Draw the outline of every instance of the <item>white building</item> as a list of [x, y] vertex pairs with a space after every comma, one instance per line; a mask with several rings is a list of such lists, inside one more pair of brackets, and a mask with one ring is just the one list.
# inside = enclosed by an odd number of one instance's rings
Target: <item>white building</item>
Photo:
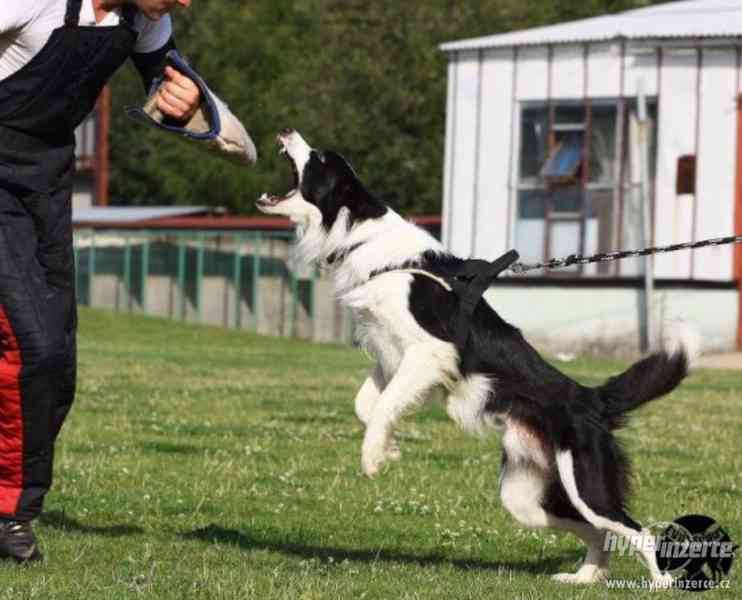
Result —
[[[736, 218], [742, 223], [742, 195], [739, 178], [740, 112], [742, 25], [742, 0], [690, 0], [552, 26], [443, 44], [449, 62], [442, 236], [447, 247], [461, 255], [494, 258], [514, 246], [526, 262], [643, 246], [637, 115], [638, 96], [646, 96], [650, 126], [649, 191], [652, 220], [650, 245], [662, 245], [734, 235]], [[596, 345], [636, 349], [642, 316], [642, 262], [636, 258], [562, 271], [510, 278], [491, 291], [496, 308], [507, 318], [555, 350]], [[653, 263], [656, 291], [650, 304], [656, 324], [680, 316], [698, 323], [707, 349], [732, 349], [738, 342], [740, 298], [736, 287], [742, 268], [741, 246], [726, 246], [658, 255]]]

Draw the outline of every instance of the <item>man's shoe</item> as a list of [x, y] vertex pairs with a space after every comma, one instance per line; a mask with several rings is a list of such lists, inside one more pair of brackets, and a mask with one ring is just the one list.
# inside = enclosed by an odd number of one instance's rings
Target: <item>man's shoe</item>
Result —
[[30, 521], [0, 520], [0, 558], [11, 558], [20, 563], [37, 561], [41, 560], [43, 556], [38, 546]]

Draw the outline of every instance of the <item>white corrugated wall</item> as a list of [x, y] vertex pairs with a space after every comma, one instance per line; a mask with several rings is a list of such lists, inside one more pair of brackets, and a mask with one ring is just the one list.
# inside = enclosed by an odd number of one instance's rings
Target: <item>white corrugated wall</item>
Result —
[[[563, 99], [635, 97], [640, 83], [648, 96], [659, 96], [657, 177], [655, 191], [655, 242], [661, 245], [733, 234], [734, 224], [736, 140], [736, 97], [740, 79], [737, 52], [734, 48], [704, 49], [701, 56], [694, 50], [669, 50], [623, 55], [620, 44], [597, 44], [544, 47], [523, 47], [450, 53], [446, 152], [444, 176], [443, 239], [448, 248], [459, 255], [492, 258], [504, 252], [514, 240], [515, 195], [518, 167], [518, 127], [521, 101]], [[658, 278], [728, 281], [732, 279], [732, 247], [727, 247], [657, 256], [654, 271]], [[678, 157], [697, 153], [697, 196], [677, 196], [675, 188]]]

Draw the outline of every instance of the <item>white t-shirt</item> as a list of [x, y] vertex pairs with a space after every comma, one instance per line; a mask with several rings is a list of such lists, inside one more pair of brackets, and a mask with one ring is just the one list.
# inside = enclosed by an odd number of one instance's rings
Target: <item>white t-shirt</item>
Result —
[[[53, 30], [63, 25], [66, 12], [67, 0], [0, 0], [0, 80], [4, 79], [28, 63], [45, 45]], [[138, 53], [152, 52], [159, 49], [170, 39], [172, 32], [172, 24], [168, 14], [157, 21], [152, 21], [139, 12], [135, 17], [134, 28], [139, 34], [134, 51]], [[93, 0], [83, 0], [79, 24], [85, 26], [116, 26], [120, 20], [118, 8], [110, 13], [100, 22], [96, 24]]]

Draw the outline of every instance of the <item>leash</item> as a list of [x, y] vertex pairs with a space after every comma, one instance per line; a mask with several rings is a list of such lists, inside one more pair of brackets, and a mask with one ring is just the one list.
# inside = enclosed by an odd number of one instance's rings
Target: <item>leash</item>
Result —
[[563, 268], [574, 265], [581, 265], [599, 262], [609, 262], [631, 257], [638, 257], [689, 249], [695, 249], [704, 247], [717, 246], [734, 243], [742, 243], [742, 235], [709, 239], [696, 242], [689, 242], [665, 246], [650, 247], [640, 250], [617, 251], [598, 254], [586, 257], [574, 254], [562, 259], [552, 259], [546, 262], [533, 264], [524, 264], [517, 261], [506, 268], [516, 274], [522, 274], [533, 270], [544, 269], [550, 270]]
[[[694, 249], [742, 242], [742, 235], [663, 246], [651, 247], [639, 250], [617, 251], [586, 256], [573, 254], [561, 259], [552, 259], [544, 263], [528, 264], [517, 262], [519, 255], [517, 251], [511, 250], [491, 262], [485, 260], [473, 259], [465, 260], [458, 271], [447, 281], [422, 269], [394, 269], [400, 271], [425, 275], [435, 280], [446, 289], [453, 292], [460, 300], [455, 321], [454, 341], [459, 348], [465, 348], [471, 331], [471, 320], [474, 312], [484, 293], [492, 283], [502, 272], [509, 270], [516, 274], [522, 274], [533, 270], [546, 269], [550, 270], [599, 262], [609, 262], [631, 257], [638, 257], [682, 250]], [[331, 263], [340, 258], [344, 258], [361, 244], [356, 244], [341, 254], [332, 257]]]
[[599, 262], [609, 262], [631, 257], [638, 257], [670, 252], [716, 246], [742, 242], [742, 235], [708, 239], [696, 242], [689, 242], [664, 246], [658, 246], [637, 250], [617, 251], [586, 256], [573, 254], [561, 259], [552, 259], [544, 263], [528, 264], [517, 262], [519, 254], [513, 249], [491, 262], [474, 259], [466, 260], [459, 271], [454, 277], [451, 284], [452, 290], [459, 298], [459, 309], [456, 321], [454, 337], [459, 347], [464, 348], [469, 337], [471, 320], [475, 309], [484, 293], [498, 275], [507, 269], [516, 274], [522, 274], [533, 270], [546, 269], [550, 270]]

